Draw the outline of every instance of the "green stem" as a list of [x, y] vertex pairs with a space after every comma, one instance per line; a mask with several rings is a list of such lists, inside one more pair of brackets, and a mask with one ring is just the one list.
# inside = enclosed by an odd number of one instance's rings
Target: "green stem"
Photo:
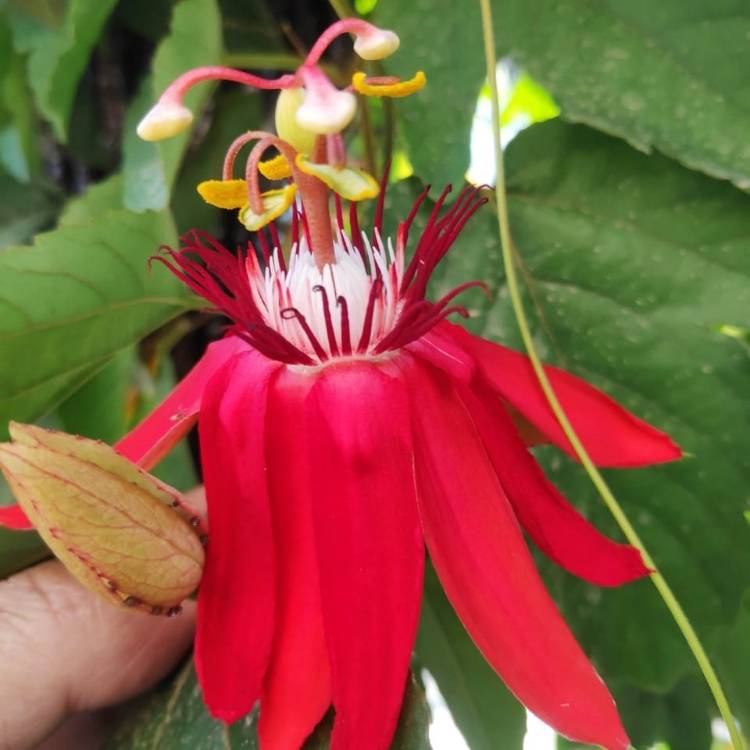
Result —
[[347, 0], [329, 0], [329, 3], [340, 20], [355, 15]]
[[617, 500], [593, 462], [572, 426], [553, 389], [536, 350], [524, 309], [516, 272], [509, 225], [503, 156], [500, 138], [500, 122], [496, 72], [495, 45], [490, 0], [480, 0], [487, 72], [491, 95], [493, 136], [496, 161], [496, 186], [495, 195], [500, 238], [508, 289], [514, 312], [526, 350], [541, 388], [553, 412], [583, 467], [630, 544], [640, 551], [645, 565], [654, 571], [651, 575], [651, 579], [688, 644], [703, 674], [728, 729], [734, 750], [744, 750], [744, 744], [735, 722], [725, 694], [714, 669], [695, 631], [682, 607]]

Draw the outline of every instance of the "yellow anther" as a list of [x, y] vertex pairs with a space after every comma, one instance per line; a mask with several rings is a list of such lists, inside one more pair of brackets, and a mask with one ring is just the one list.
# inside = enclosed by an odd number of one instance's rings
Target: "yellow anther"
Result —
[[248, 201], [248, 189], [246, 181], [241, 179], [233, 179], [231, 180], [210, 180], [202, 182], [197, 186], [197, 191], [206, 202], [215, 207], [226, 209], [242, 208]]
[[137, 135], [145, 141], [160, 141], [171, 137], [187, 129], [193, 121], [193, 113], [180, 103], [172, 102], [157, 102], [142, 119], [137, 127]]
[[255, 213], [246, 202], [240, 210], [238, 216], [241, 223], [250, 231], [256, 231], [280, 216], [289, 208], [294, 200], [297, 188], [295, 184], [289, 184], [283, 188], [265, 192], [261, 195], [264, 211], [259, 214]]
[[359, 93], [369, 96], [398, 98], [408, 96], [422, 89], [426, 83], [426, 77], [423, 71], [418, 71], [412, 78], [408, 80], [389, 83], [368, 82], [366, 74], [362, 72], [358, 72], [353, 75], [352, 82], [353, 88]]
[[312, 162], [302, 154], [298, 154], [295, 160], [296, 165], [302, 172], [316, 177], [326, 184], [329, 188], [347, 200], [358, 201], [376, 197], [379, 192], [378, 182], [368, 173], [362, 170], [347, 167], [339, 168], [332, 165]]
[[273, 158], [259, 163], [258, 167], [261, 174], [269, 180], [279, 180], [291, 177], [292, 173], [290, 165], [286, 158], [283, 154], [279, 154]]

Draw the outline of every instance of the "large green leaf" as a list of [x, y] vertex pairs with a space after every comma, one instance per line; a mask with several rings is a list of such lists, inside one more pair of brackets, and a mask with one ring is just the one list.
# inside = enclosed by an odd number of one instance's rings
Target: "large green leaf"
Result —
[[67, 126], [78, 83], [103, 26], [115, 4], [115, 0], [70, 0], [65, 4], [62, 18], [41, 18], [20, 4], [13, 4], [13, 22], [16, 48], [29, 53], [28, 62], [29, 80], [40, 111], [50, 122], [58, 139], [64, 141], [67, 133]]
[[384, 63], [388, 73], [408, 78], [417, 70], [425, 70], [428, 82], [425, 88], [408, 98], [396, 100], [395, 105], [399, 125], [405, 138], [415, 173], [425, 182], [440, 185], [460, 182], [469, 164], [469, 135], [477, 98], [485, 76], [484, 60], [478, 42], [480, 38], [479, 6], [476, 2], [461, 3], [450, 0], [431, 2], [429, 8], [395, 0], [379, 0], [373, 15], [374, 23], [396, 30], [402, 41], [397, 53]]
[[[257, 750], [259, 746], [256, 734], [257, 714], [253, 712], [230, 727], [212, 719], [204, 706], [191, 661], [185, 664], [173, 680], [133, 706], [133, 710], [125, 714], [114, 736], [107, 745], [107, 750], [144, 750], [152, 748], [189, 748], [193, 750]], [[422, 689], [410, 678], [399, 723], [391, 750], [429, 750], [427, 735], [429, 713]], [[330, 713], [304, 746], [304, 750], [323, 750], [329, 746]]]
[[634, 746], [640, 748], [651, 748], [658, 741], [666, 742], [674, 750], [710, 750], [712, 743], [711, 717], [714, 710], [712, 699], [705, 683], [700, 676], [692, 676], [680, 682], [674, 689], [663, 695], [658, 695], [645, 691], [623, 686], [614, 692], [620, 714], [630, 730], [630, 738]]
[[160, 243], [174, 241], [174, 230], [169, 214], [146, 213], [139, 215], [126, 211], [111, 211], [94, 223], [67, 227], [38, 236], [35, 246], [7, 248], [0, 256], [0, 361], [13, 364], [0, 371], [0, 425], [11, 418], [31, 422], [55, 406], [108, 362], [113, 355], [189, 307], [188, 298], [180, 284], [164, 269], [148, 270], [148, 260]]
[[750, 91], [746, 84], [750, 61], [750, 6], [743, 0], [660, 0], [657, 4], [649, 0], [495, 0], [494, 5], [501, 50], [524, 65], [554, 95], [562, 109], [563, 116], [623, 137], [644, 151], [654, 147], [692, 167], [750, 189], [750, 143], [746, 134], [750, 109]]
[[436, 681], [457, 725], [462, 732], [471, 750], [521, 750], [526, 728], [526, 714], [522, 705], [512, 696], [472, 642], [453, 610], [445, 595], [431, 565], [426, 572], [425, 591], [415, 655], [420, 664], [427, 669]]
[[[494, 0], [494, 9], [499, 51], [526, 67], [555, 97], [565, 117], [623, 137], [642, 150], [657, 149], [693, 167], [750, 189], [750, 143], [747, 137], [750, 96], [746, 81], [750, 63], [750, 8], [744, 0], [662, 0], [656, 4], [648, 0]], [[399, 52], [384, 63], [388, 72], [405, 74], [414, 68], [424, 68], [429, 79], [426, 89], [395, 105], [416, 173], [427, 182], [457, 182], [468, 164], [470, 125], [478, 91], [485, 74], [477, 4], [438, 0], [419, 6], [394, 0], [379, 0], [374, 15], [376, 22], [397, 30], [403, 41]]]
[[[623, 143], [584, 127], [555, 122], [533, 127], [512, 143], [508, 156], [511, 223], [526, 275], [541, 314], [534, 315], [538, 341], [548, 361], [555, 361], [600, 386], [645, 419], [670, 432], [690, 455], [679, 463], [658, 468], [606, 472], [612, 487], [702, 636], [713, 650], [732, 623], [750, 579], [750, 527], [744, 522], [750, 466], [745, 444], [750, 421], [750, 361], [744, 348], [718, 331], [722, 324], [746, 325], [750, 300], [750, 260], [746, 239], [750, 234], [750, 197], [732, 187], [688, 170], [661, 156], [646, 157]], [[692, 658], [649, 580], [611, 591], [594, 588], [549, 568], [548, 580], [570, 623], [608, 680], [628, 680], [645, 689], [668, 690], [694, 665]], [[552, 478], [601, 529], [620, 535], [581, 469], [550, 448], [539, 452]], [[461, 241], [446, 264], [439, 291], [471, 277], [494, 279], [498, 267], [472, 242]], [[493, 303], [478, 302], [474, 329], [511, 345], [520, 346], [506, 294], [501, 287]], [[477, 219], [488, 237], [497, 237], [494, 218], [489, 211]], [[750, 665], [740, 660], [726, 668], [747, 671]]]
[[[220, 18], [215, 0], [182, 0], [175, 6], [169, 34], [158, 47], [153, 60], [151, 77], [144, 80], [137, 97], [129, 109], [124, 126], [123, 154], [124, 202], [127, 207], [137, 211], [148, 209], [158, 210], [167, 206], [175, 177], [190, 136], [189, 131], [162, 142], [152, 143], [143, 141], [134, 133], [137, 123], [174, 79], [191, 68], [206, 65], [214, 65], [219, 62], [222, 48]], [[198, 116], [212, 88], [204, 83], [191, 90], [185, 98], [185, 104]]]

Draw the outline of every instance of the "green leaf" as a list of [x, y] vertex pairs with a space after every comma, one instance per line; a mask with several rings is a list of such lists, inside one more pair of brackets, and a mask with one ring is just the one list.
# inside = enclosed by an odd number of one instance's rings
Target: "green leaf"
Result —
[[[154, 376], [151, 376], [140, 361], [135, 379], [139, 382], [138, 393], [138, 406], [127, 428], [132, 428], [157, 406], [177, 384], [173, 365], [169, 359], [163, 357]], [[168, 484], [183, 492], [195, 487], [199, 481], [187, 441], [182, 439], [167, 455], [152, 472], [157, 477]]]
[[29, 53], [28, 64], [29, 80], [39, 109], [51, 124], [57, 138], [62, 141], [66, 140], [68, 123], [78, 83], [102, 29], [115, 4], [115, 0], [69, 0], [65, 6], [64, 15], [59, 24], [51, 19], [43, 19], [15, 6], [12, 17], [17, 48]]
[[[35, 531], [15, 531], [0, 526], [0, 580], [13, 574], [50, 556], [50, 551], [40, 537]], [[3, 476], [0, 474], [0, 507], [15, 504], [15, 500]]]
[[[165, 141], [156, 143], [142, 141], [134, 132], [137, 124], [171, 82], [181, 74], [194, 67], [219, 64], [222, 50], [220, 18], [215, 0], [182, 0], [175, 6], [169, 34], [158, 47], [152, 63], [152, 77], [144, 80], [135, 100], [129, 109], [124, 126], [123, 155], [123, 196], [125, 206], [136, 211], [151, 209], [158, 210], [167, 206], [175, 177], [191, 134], [186, 132]], [[204, 83], [191, 90], [185, 98], [185, 104], [198, 116], [212, 88]]]
[[204, 139], [189, 151], [174, 187], [172, 202], [176, 225], [179, 233], [198, 227], [216, 236], [221, 236], [223, 223], [229, 216], [239, 227], [236, 210], [230, 213], [207, 204], [198, 194], [196, 188], [202, 180], [220, 178], [225, 151], [237, 136], [247, 130], [249, 124], [262, 122], [261, 97], [257, 94], [249, 94], [239, 86], [217, 94], [212, 114], [211, 125]]
[[21, 55], [16, 53], [13, 47], [13, 35], [6, 13], [0, 12], [0, 163], [3, 169], [20, 182], [28, 182], [37, 173], [40, 160], [38, 150], [36, 127], [30, 90], [28, 86], [24, 61]]
[[650, 748], [660, 740], [676, 750], [710, 750], [712, 743], [711, 718], [715, 711], [713, 702], [707, 687], [700, 676], [692, 676], [682, 681], [671, 691], [662, 696], [628, 686], [619, 688], [615, 693], [617, 705], [624, 722], [630, 729], [630, 739], [635, 747]]
[[[190, 659], [170, 682], [134, 704], [124, 717], [107, 746], [107, 750], [146, 750], [152, 748], [189, 748], [193, 750], [256, 750], [260, 747], [256, 736], [257, 712], [252, 713], [229, 727], [212, 719], [205, 708]], [[430, 750], [427, 735], [429, 712], [421, 688], [410, 678], [399, 723], [391, 750]], [[327, 748], [331, 722], [330, 712], [304, 746], [305, 750], [321, 750]]]
[[133, 377], [137, 362], [137, 354], [135, 346], [129, 346], [116, 354], [96, 375], [61, 404], [58, 411], [64, 431], [112, 444], [126, 432], [128, 421], [127, 406], [129, 393], [133, 383]]
[[219, 0], [225, 43], [227, 52], [241, 54], [287, 53], [279, 24], [274, 18], [268, 3], [263, 0]]
[[35, 233], [51, 224], [61, 201], [61, 196], [52, 186], [42, 183], [23, 184], [18, 182], [13, 178], [0, 172], [0, 189], [3, 199], [0, 203], [0, 250], [10, 245], [28, 241]]
[[455, 721], [471, 750], [521, 750], [526, 729], [526, 710], [506, 688], [498, 676], [489, 666], [473, 643], [455, 614], [442, 589], [433, 568], [429, 566], [426, 571], [425, 590], [416, 653], [418, 661], [435, 679]]
[[747, 667], [750, 662], [750, 596], [745, 596], [740, 614], [733, 628], [726, 634], [718, 648], [717, 661], [717, 668], [722, 676], [731, 702], [746, 736], [748, 735], [750, 727], [750, 701], [748, 697], [750, 693], [750, 671]]
[[502, 51], [524, 66], [555, 96], [565, 117], [623, 137], [642, 150], [656, 148], [687, 165], [717, 177], [729, 179], [744, 188], [750, 188], [750, 143], [747, 136], [747, 123], [750, 112], [750, 91], [746, 85], [750, 59], [750, 6], [743, 0], [721, 0], [708, 4], [700, 0], [606, 0], [498, 0], [494, 3], [495, 21]]
[[161, 242], [174, 241], [174, 229], [168, 214], [147, 213], [139, 215], [123, 211], [109, 213], [98, 222], [79, 226], [69, 226], [38, 236], [34, 247], [11, 247], [0, 253], [0, 361], [14, 364], [0, 372], [0, 424], [4, 426], [8, 419], [31, 422], [54, 407], [102, 367], [117, 353], [189, 307], [188, 298], [180, 283], [164, 269], [148, 270], [148, 259]]
[[[51, 556], [49, 549], [35, 531], [16, 531], [0, 527], [0, 580], [39, 562]], [[0, 480], [4, 483], [2, 489], [5, 489], [4, 480]]]
[[469, 163], [469, 135], [478, 95], [485, 78], [484, 58], [477, 43], [480, 38], [479, 6], [476, 2], [460, 3], [453, 0], [438, 0], [431, 2], [429, 8], [391, 0], [380, 0], [373, 13], [373, 23], [396, 30], [402, 42], [397, 53], [382, 63], [388, 74], [408, 78], [417, 70], [424, 70], [427, 76], [427, 85], [414, 95], [394, 101], [398, 123], [408, 146], [408, 154], [416, 173], [424, 182], [440, 186], [450, 183], [461, 183]]
[[116, 173], [108, 178], [89, 187], [85, 193], [69, 201], [65, 206], [58, 220], [58, 226], [66, 226], [86, 224], [96, 220], [102, 220], [108, 212], [115, 210], [122, 209], [122, 177], [120, 173]]
[[[711, 651], [731, 627], [750, 578], [750, 527], [744, 522], [750, 467], [745, 446], [750, 423], [750, 360], [736, 341], [718, 332], [723, 324], [742, 325], [750, 303], [750, 259], [745, 238], [750, 234], [750, 197], [727, 184], [715, 181], [659, 156], [647, 157], [614, 139], [587, 128], [554, 121], [532, 127], [513, 142], [508, 153], [509, 193], [513, 234], [532, 293], [527, 305], [538, 304], [540, 312], [534, 316], [538, 341], [545, 356], [604, 389], [638, 415], [670, 433], [690, 456], [677, 463], [648, 469], [606, 472], [608, 481]], [[693, 658], [649, 580], [612, 590], [595, 589], [549, 566], [547, 579], [571, 624], [607, 680], [628, 680], [645, 689], [666, 691], [694, 667]], [[552, 479], [599, 528], [622, 538], [580, 467], [550, 448], [538, 451]], [[498, 268], [473, 244], [462, 241], [450, 256], [438, 285], [443, 289], [470, 278], [493, 278]], [[472, 324], [476, 331], [521, 349], [515, 322], [503, 288], [497, 288], [496, 300]], [[497, 228], [490, 210], [476, 220], [497, 243]], [[737, 662], [728, 669], [747, 669]]]
[[107, 750], [145, 750], [149, 748], [189, 748], [193, 750], [257, 750], [258, 746], [255, 736], [256, 719], [253, 714], [229, 728], [221, 722], [214, 721], [205, 709], [194, 671], [191, 658], [181, 669], [170, 683], [137, 702], [131, 711], [126, 713], [111, 740], [106, 744]]
[[[750, 189], [750, 144], [747, 134], [750, 94], [745, 84], [750, 62], [750, 7], [742, 0], [725, 0], [707, 5], [703, 0], [664, 0], [656, 5], [648, 0], [497, 0], [493, 4], [499, 52], [526, 68], [555, 98], [565, 118], [623, 137], [641, 150], [658, 149], [689, 166]], [[389, 74], [409, 75], [416, 68], [424, 69], [429, 81], [424, 90], [394, 105], [416, 174], [429, 184], [459, 182], [468, 163], [471, 120], [484, 73], [478, 5], [434, 0], [426, 7], [389, 0], [381, 0], [372, 14], [376, 23], [397, 30], [403, 42], [398, 52], [383, 63]]]

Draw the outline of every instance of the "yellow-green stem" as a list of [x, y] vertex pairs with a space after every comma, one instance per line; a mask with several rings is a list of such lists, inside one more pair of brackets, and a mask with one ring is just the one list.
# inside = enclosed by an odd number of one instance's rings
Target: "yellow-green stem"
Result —
[[347, 0], [329, 0], [329, 3], [339, 18], [342, 19], [355, 15]]
[[496, 185], [495, 196], [500, 237], [507, 284], [514, 312], [525, 347], [542, 390], [564, 433], [585, 470], [628, 541], [639, 550], [646, 565], [653, 570], [651, 579], [687, 642], [703, 674], [728, 729], [734, 750], [744, 750], [744, 744], [735, 722], [725, 694], [714, 669], [690, 621], [666, 580], [657, 569], [653, 559], [578, 437], [558, 399], [544, 369], [535, 347], [521, 297], [510, 234], [502, 148], [500, 140], [500, 118], [497, 86], [495, 45], [490, 0], [480, 0], [487, 72], [491, 96], [493, 133], [496, 167]]

